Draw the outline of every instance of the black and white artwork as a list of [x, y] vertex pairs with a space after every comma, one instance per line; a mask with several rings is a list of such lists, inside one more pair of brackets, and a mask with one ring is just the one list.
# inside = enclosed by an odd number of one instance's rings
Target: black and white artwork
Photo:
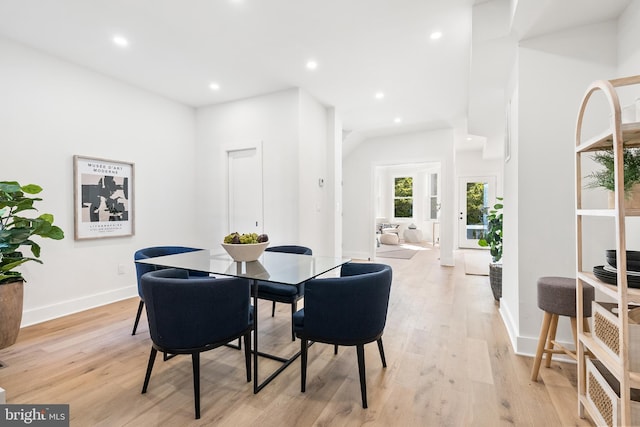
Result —
[[134, 234], [133, 209], [133, 177], [134, 167], [133, 163], [129, 163], [103, 159], [78, 156], [74, 157], [74, 182], [75, 240], [109, 237], [129, 236]]

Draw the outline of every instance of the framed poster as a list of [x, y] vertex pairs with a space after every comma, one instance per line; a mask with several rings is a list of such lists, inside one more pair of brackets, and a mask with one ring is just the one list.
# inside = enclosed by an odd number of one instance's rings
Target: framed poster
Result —
[[75, 240], [113, 237], [130, 236], [134, 234], [134, 194], [133, 190], [134, 170], [134, 164], [132, 163], [74, 155], [74, 202]]

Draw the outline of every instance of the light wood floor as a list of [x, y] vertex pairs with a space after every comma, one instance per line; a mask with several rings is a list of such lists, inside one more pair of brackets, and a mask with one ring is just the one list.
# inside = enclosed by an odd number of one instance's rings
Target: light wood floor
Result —
[[[541, 368], [540, 383], [530, 382], [531, 358], [514, 355], [486, 277], [464, 275], [463, 253], [456, 253], [456, 268], [439, 267], [438, 250], [428, 247], [410, 260], [379, 258], [395, 269], [387, 324], [383, 338], [389, 367], [383, 370], [375, 343], [366, 346], [366, 364], [369, 410], [361, 407], [355, 348], [343, 348], [336, 357], [331, 346], [316, 344], [309, 349], [307, 393], [300, 393], [300, 365], [298, 360], [258, 394], [252, 394], [252, 383], [246, 383], [242, 353], [227, 347], [203, 353], [201, 370], [202, 420], [194, 420], [191, 360], [187, 355], [164, 362], [157, 360], [147, 394], [140, 394], [150, 347], [145, 314], [136, 336], [130, 336], [138, 300], [131, 299], [23, 329], [15, 346], [0, 351], [0, 359], [6, 366], [0, 370], [0, 386], [6, 390], [7, 403], [51, 404], [69, 403], [72, 426], [176, 426], [199, 425], [234, 426], [365, 426], [560, 426], [591, 425], [577, 416], [576, 379], [575, 365], [553, 362], [551, 369]], [[279, 305], [274, 319], [270, 318], [270, 305], [260, 303], [261, 347], [284, 355], [298, 350], [299, 342], [290, 342], [288, 305]], [[272, 365], [270, 361], [260, 359], [261, 379]]]

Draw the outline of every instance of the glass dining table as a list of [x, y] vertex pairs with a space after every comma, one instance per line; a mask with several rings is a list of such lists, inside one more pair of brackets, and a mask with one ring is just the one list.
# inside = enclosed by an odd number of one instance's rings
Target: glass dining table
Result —
[[[247, 262], [236, 262], [226, 254], [214, 253], [210, 250], [203, 249], [190, 252], [156, 257], [134, 261], [140, 263], [164, 267], [184, 269], [218, 275], [245, 278], [251, 280], [253, 292], [254, 320], [253, 349], [254, 393], [258, 393], [263, 388], [300, 356], [300, 351], [289, 357], [283, 357], [259, 351], [258, 340], [258, 310], [257, 281], [264, 281], [285, 284], [294, 286], [329, 272], [352, 260], [344, 258], [292, 254], [277, 252], [264, 252], [257, 261]], [[280, 362], [280, 366], [265, 379], [261, 382], [259, 378], [258, 363], [259, 357], [265, 357]]]

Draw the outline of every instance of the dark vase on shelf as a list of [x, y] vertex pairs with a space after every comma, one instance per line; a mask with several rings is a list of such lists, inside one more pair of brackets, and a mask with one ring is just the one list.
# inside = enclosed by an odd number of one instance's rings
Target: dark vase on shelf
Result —
[[490, 274], [489, 276], [491, 289], [495, 300], [499, 301], [502, 295], [502, 264], [490, 263]]

